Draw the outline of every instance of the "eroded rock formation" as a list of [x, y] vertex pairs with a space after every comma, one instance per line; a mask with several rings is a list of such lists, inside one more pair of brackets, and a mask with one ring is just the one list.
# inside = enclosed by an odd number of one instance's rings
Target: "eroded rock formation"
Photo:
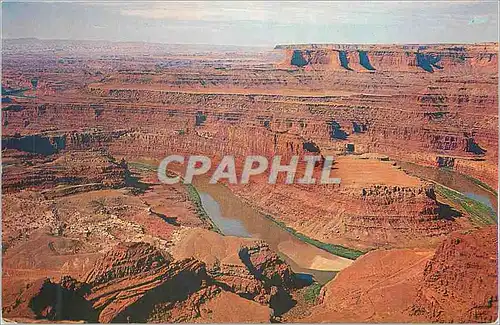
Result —
[[433, 246], [445, 235], [456, 229], [471, 227], [469, 223], [457, 214], [450, 214], [436, 199], [433, 185], [406, 174], [393, 162], [384, 157], [371, 157], [367, 155], [339, 157], [330, 175], [341, 178], [341, 185], [326, 185], [310, 186], [306, 185], [268, 184], [263, 178], [255, 180], [244, 186], [240, 185], [232, 186], [234, 192], [255, 206], [302, 233], [328, 243], [338, 243], [363, 250], [376, 247], [420, 247]]
[[369, 253], [359, 259], [350, 267], [340, 272], [336, 279], [326, 285], [322, 292], [321, 303], [313, 309], [308, 317], [303, 319], [304, 322], [334, 322], [338, 321], [365, 322], [455, 322], [473, 323], [478, 322], [493, 322], [497, 317], [497, 266], [496, 251], [497, 243], [496, 226], [464, 233], [457, 232], [453, 234], [440, 245], [435, 252], [419, 250], [380, 250]]
[[[24, 318], [36, 317], [52, 320], [80, 320], [105, 322], [144, 322], [148, 321], [181, 322], [205, 319], [223, 319], [234, 321], [268, 322], [273, 315], [289, 309], [292, 302], [288, 292], [295, 287], [293, 271], [262, 243], [223, 236], [209, 231], [183, 229], [189, 238], [181, 238], [172, 249], [177, 257], [143, 242], [120, 243], [98, 259], [90, 271], [79, 281], [66, 276], [59, 282], [43, 279], [30, 283], [3, 311], [7, 317]], [[186, 249], [192, 244], [195, 239], [195, 245], [222, 245], [215, 247], [226, 248], [224, 252], [202, 256], [201, 260], [196, 258], [203, 253], [203, 249], [196, 249], [191, 257]], [[226, 315], [227, 303], [218, 304], [229, 299], [235, 309], [247, 308], [251, 315]], [[205, 260], [212, 262], [208, 269]]]
[[472, 46], [468, 45], [385, 45], [327, 44], [295, 45], [277, 45], [274, 49], [285, 50], [286, 54], [283, 66], [317, 69], [346, 70], [359, 72], [382, 71], [416, 71], [420, 69], [426, 72], [437, 72], [441, 70], [455, 70], [468, 71], [494, 69], [498, 63], [498, 50], [495, 44], [487, 43]]

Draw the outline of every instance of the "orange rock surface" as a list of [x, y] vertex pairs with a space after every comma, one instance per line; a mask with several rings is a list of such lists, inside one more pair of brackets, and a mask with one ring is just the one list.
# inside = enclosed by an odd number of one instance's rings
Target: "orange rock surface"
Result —
[[[183, 229], [184, 232], [191, 231], [209, 247], [227, 242], [227, 250], [215, 255], [208, 269], [205, 263], [206, 257], [199, 259], [191, 257], [200, 253], [199, 249], [191, 253], [185, 250], [191, 243], [190, 239], [181, 239], [172, 249], [175, 253], [175, 259], [169, 253], [142, 242], [120, 243], [97, 260], [80, 282], [66, 275], [58, 282], [53, 282], [49, 279], [36, 280], [20, 290], [20, 293], [5, 296], [4, 314], [14, 319], [42, 317], [51, 320], [84, 320], [94, 322], [134, 322], [157, 321], [165, 322], [198, 321], [238, 321], [269, 322], [273, 314], [279, 311], [287, 298], [289, 290], [295, 286], [293, 275], [289, 267], [263, 244], [252, 241], [243, 241], [240, 246], [231, 245], [234, 239], [206, 231]], [[56, 290], [61, 290], [67, 297], [62, 304], [58, 301]], [[237, 313], [227, 313], [228, 307]], [[240, 312], [247, 309], [251, 314]]]
[[371, 252], [360, 258], [350, 267], [340, 272], [336, 279], [326, 285], [322, 292], [321, 303], [312, 309], [310, 315], [300, 321], [307, 322], [461, 322], [469, 323], [480, 322], [492, 322], [497, 319], [498, 303], [497, 286], [497, 239], [496, 226], [464, 233], [454, 233], [434, 251], [410, 250], [379, 250]]

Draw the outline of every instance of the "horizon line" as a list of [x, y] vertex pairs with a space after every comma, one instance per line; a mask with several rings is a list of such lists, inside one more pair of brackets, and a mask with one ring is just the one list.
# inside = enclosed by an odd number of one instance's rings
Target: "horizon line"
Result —
[[27, 40], [50, 41], [62, 41], [85, 42], [97, 42], [120, 43], [137, 43], [167, 45], [178, 45], [185, 46], [189, 45], [208, 46], [221, 46], [244, 47], [271, 47], [274, 49], [279, 46], [295, 46], [318, 45], [467, 45], [490, 44], [499, 44], [500, 40], [490, 41], [464, 42], [433, 42], [429, 43], [425, 42], [401, 42], [387, 43], [383, 42], [379, 43], [365, 43], [361, 42], [355, 43], [314, 42], [302, 43], [277, 43], [266, 45], [259, 44], [253, 45], [217, 44], [219, 43], [173, 43], [131, 40], [131, 41], [122, 40], [114, 41], [116, 40], [96, 39], [68, 39], [48, 38], [28, 37], [6, 38], [2, 37], [2, 41]]

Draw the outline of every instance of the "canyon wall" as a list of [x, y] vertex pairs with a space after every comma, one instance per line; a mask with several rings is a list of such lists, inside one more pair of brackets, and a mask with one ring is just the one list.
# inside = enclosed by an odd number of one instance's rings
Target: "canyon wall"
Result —
[[[240, 169], [245, 155], [283, 156], [284, 162], [292, 155], [320, 154], [339, 157], [378, 153], [395, 160], [404, 160], [420, 164], [453, 168], [496, 188], [498, 168], [498, 101], [497, 44], [475, 44], [471, 45], [372, 45], [368, 46], [340, 45], [301, 45], [279, 46], [274, 51], [257, 54], [252, 58], [235, 54], [232, 60], [221, 60], [212, 54], [178, 58], [167, 54], [153, 58], [123, 54], [97, 62], [83, 53], [74, 54], [74, 62], [53, 62], [48, 54], [24, 57], [8, 52], [5, 70], [5, 84], [23, 86], [34, 75], [39, 75], [37, 89], [29, 92], [33, 97], [16, 98], [3, 106], [3, 147], [47, 154], [62, 150], [103, 149], [129, 161], [151, 158], [158, 161], [170, 154], [202, 154], [213, 158], [214, 165], [223, 155], [235, 155]], [[318, 239], [334, 241], [344, 233], [352, 245], [378, 246], [439, 236], [467, 225], [444, 214], [427, 184], [392, 184], [388, 176], [393, 170], [382, 167], [381, 178], [366, 185], [367, 174], [350, 171], [352, 160], [339, 169], [343, 180], [338, 189], [310, 188], [312, 198], [320, 200], [326, 192], [335, 191], [340, 206], [350, 211], [341, 217], [338, 210], [335, 217], [321, 205], [299, 221], [300, 210], [293, 210], [295, 188], [265, 188], [254, 184], [235, 190], [284, 222]], [[363, 160], [356, 170], [378, 169], [383, 162], [372, 164]], [[40, 65], [58, 68], [57, 73], [44, 74], [35, 68]], [[285, 52], [286, 66], [276, 57], [276, 52]], [[375, 242], [368, 242], [370, 230], [378, 232]], [[350, 175], [357, 175], [351, 184], [345, 180]], [[315, 221], [313, 215], [322, 215], [321, 222]], [[341, 202], [357, 202], [350, 207]], [[22, 60], [31, 60], [32, 65], [26, 65]]]
[[453, 44], [442, 45], [438, 44], [432, 45], [383, 45], [329, 44], [277, 45], [274, 49], [286, 51], [285, 59], [282, 64], [283, 67], [306, 67], [312, 69], [344, 70], [362, 72], [415, 72], [422, 71], [431, 72], [447, 71], [469, 73], [494, 70], [498, 64], [498, 49], [496, 44], [486, 43], [473, 45]]

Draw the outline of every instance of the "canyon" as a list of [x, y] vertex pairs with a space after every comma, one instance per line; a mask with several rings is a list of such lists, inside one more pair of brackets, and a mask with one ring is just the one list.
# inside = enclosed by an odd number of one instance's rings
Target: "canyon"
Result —
[[[16, 321], [173, 322], [493, 322], [498, 314], [497, 285], [498, 91], [498, 43], [413, 45], [325, 44], [276, 45], [272, 48], [198, 46], [90, 41], [4, 40], [2, 52], [2, 311], [5, 318]], [[212, 160], [211, 174], [224, 156], [233, 156], [239, 181], [247, 156], [282, 157], [282, 165], [299, 155], [296, 181], [306, 170], [305, 156], [322, 156], [311, 174], [319, 181], [325, 157], [335, 157], [330, 176], [341, 179], [340, 184], [287, 184], [281, 172], [275, 185], [268, 182], [269, 168], [245, 184], [224, 182], [211, 189], [206, 178], [198, 178], [191, 184], [164, 184], [157, 178], [157, 166], [168, 155], [203, 155]], [[416, 169], [428, 168], [468, 179], [467, 191]], [[213, 210], [245, 229], [242, 235], [217, 222]], [[172, 162], [167, 172], [181, 176], [184, 167]], [[64, 295], [66, 304], [57, 303], [57, 294]]]

